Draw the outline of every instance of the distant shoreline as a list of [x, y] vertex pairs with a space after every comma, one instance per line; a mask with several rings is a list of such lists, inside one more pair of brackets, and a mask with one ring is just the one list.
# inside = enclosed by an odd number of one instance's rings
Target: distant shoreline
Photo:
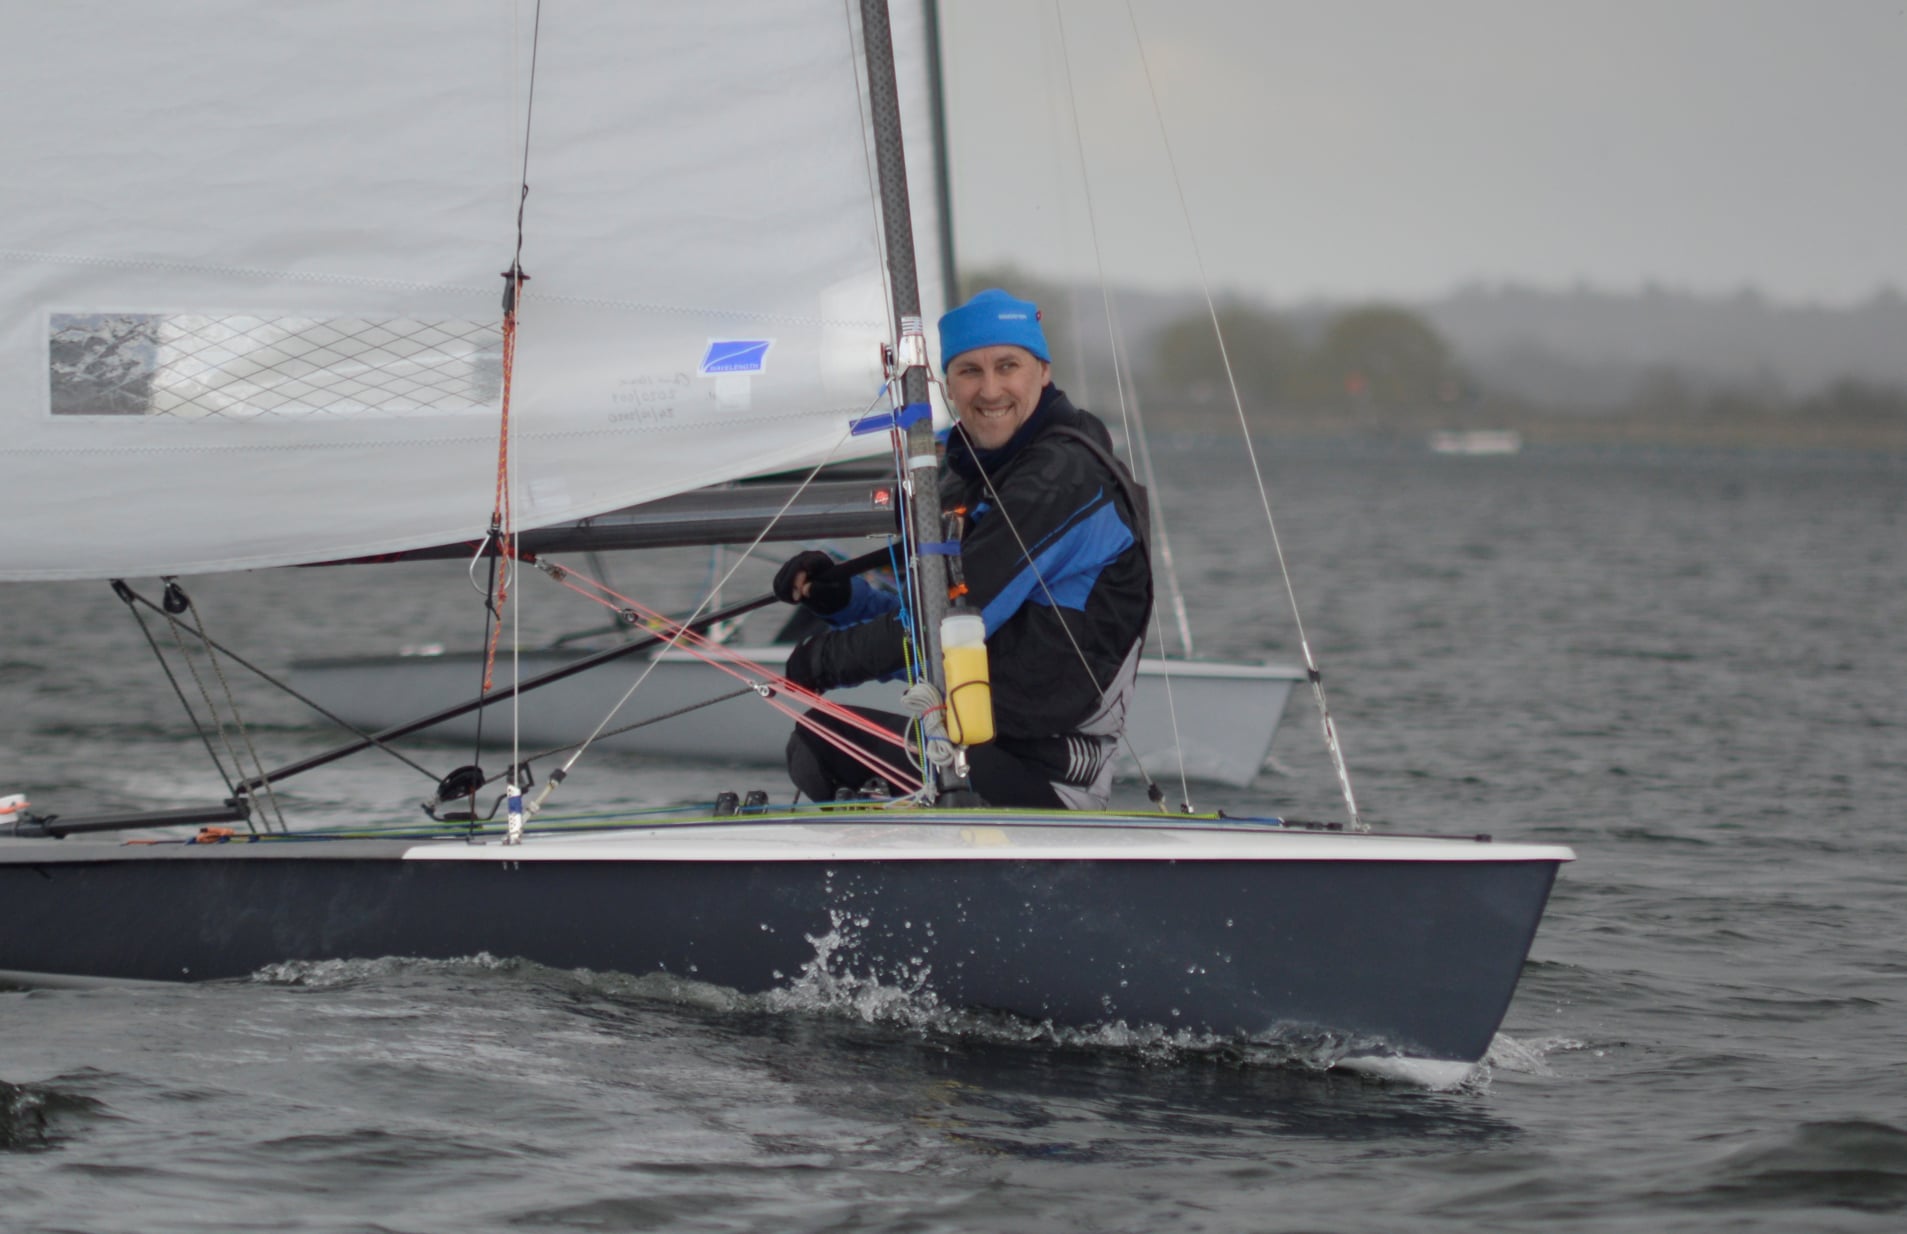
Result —
[[[1820, 450], [1907, 455], [1907, 418], [1875, 422], [1806, 416], [1706, 416], [1700, 415], [1648, 416], [1627, 412], [1538, 412], [1506, 409], [1468, 408], [1441, 417], [1419, 411], [1383, 413], [1367, 409], [1333, 411], [1257, 410], [1247, 415], [1255, 436], [1429, 441], [1430, 434], [1442, 431], [1513, 431], [1526, 446], [1651, 446], [1765, 450]], [[1237, 418], [1202, 409], [1194, 414], [1148, 414], [1149, 427], [1156, 431], [1206, 433], [1237, 432]]]

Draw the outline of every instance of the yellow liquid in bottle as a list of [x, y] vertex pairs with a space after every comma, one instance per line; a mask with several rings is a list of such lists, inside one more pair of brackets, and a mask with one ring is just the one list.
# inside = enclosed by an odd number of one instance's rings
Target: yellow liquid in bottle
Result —
[[982, 645], [944, 648], [943, 663], [948, 700], [945, 719], [948, 737], [959, 745], [982, 745], [994, 739], [994, 730], [986, 648]]

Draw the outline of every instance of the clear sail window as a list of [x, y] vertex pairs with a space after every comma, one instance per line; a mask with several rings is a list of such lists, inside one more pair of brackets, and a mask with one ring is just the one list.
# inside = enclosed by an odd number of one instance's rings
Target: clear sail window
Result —
[[501, 391], [501, 327], [498, 321], [272, 317], [263, 316], [124, 313], [55, 313], [49, 323], [50, 412], [56, 416], [168, 416], [186, 419], [243, 418], [397, 417], [487, 411], [496, 407]]

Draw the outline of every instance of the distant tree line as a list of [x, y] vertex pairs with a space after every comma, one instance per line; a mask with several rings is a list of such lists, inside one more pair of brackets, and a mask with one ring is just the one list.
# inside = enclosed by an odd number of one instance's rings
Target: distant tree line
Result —
[[1760, 433], [1772, 425], [1835, 433], [1892, 448], [1907, 448], [1907, 387], [1866, 379], [1842, 378], [1797, 395], [1765, 371], [1758, 380], [1724, 381], [1665, 365], [1629, 370], [1618, 379], [1629, 392], [1591, 412], [1566, 394], [1552, 402], [1538, 388], [1495, 389], [1468, 365], [1426, 312], [1387, 303], [1282, 311], [1239, 299], [1225, 299], [1209, 310], [1189, 296], [1167, 315], [1121, 323], [1119, 301], [1007, 269], [976, 271], [961, 279], [961, 295], [996, 285], [1040, 302], [1044, 327], [1066, 381], [1084, 383], [1090, 371], [1097, 405], [1108, 405], [1113, 335], [1122, 335], [1123, 367], [1116, 380], [1135, 382], [1154, 424], [1197, 423], [1232, 414], [1232, 382], [1247, 415], [1357, 431], [1435, 427], [1532, 427], [1532, 421], [1607, 421], [1642, 434], [1649, 424], [1712, 426], [1722, 436], [1730, 425]]
[[[1163, 405], [1229, 403], [1228, 374], [1248, 409], [1305, 408], [1410, 409], [1449, 405], [1475, 397], [1478, 392], [1448, 343], [1424, 316], [1394, 305], [1353, 306], [1317, 321], [1290, 317], [1242, 300], [1228, 299], [1209, 311], [1188, 312], [1125, 341], [1130, 375]], [[1003, 287], [1041, 304], [1043, 329], [1057, 352], [1085, 351], [1085, 356], [1068, 355], [1061, 371], [1075, 370], [1096, 360], [1106, 363], [1104, 308], [1093, 297], [1011, 269], [978, 271], [960, 280], [962, 297], [986, 287]]]
[[1745, 383], [1697, 382], [1675, 369], [1658, 367], [1646, 373], [1623, 409], [1631, 414], [1654, 414], [1670, 418], [1734, 417], [1778, 417], [1830, 419], [1881, 424], [1897, 421], [1907, 426], [1907, 388], [1851, 378], [1838, 379], [1817, 390], [1797, 396], [1772, 379]]
[[1212, 388], [1230, 377], [1247, 408], [1384, 409], [1406, 414], [1458, 404], [1477, 393], [1448, 343], [1424, 318], [1406, 309], [1387, 305], [1359, 306], [1336, 312], [1312, 330], [1261, 307], [1234, 301], [1218, 305], [1213, 312], [1183, 316], [1159, 331], [1152, 341], [1146, 383], [1161, 391], [1182, 390], [1197, 401], [1208, 401]]

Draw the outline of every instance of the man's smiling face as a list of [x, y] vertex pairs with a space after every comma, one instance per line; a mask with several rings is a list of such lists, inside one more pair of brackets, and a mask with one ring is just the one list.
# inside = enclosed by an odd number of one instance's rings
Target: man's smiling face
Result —
[[1004, 445], [1032, 414], [1050, 377], [1050, 365], [1019, 345], [996, 345], [969, 350], [957, 356], [946, 373], [946, 391], [969, 442], [978, 449], [992, 450]]

